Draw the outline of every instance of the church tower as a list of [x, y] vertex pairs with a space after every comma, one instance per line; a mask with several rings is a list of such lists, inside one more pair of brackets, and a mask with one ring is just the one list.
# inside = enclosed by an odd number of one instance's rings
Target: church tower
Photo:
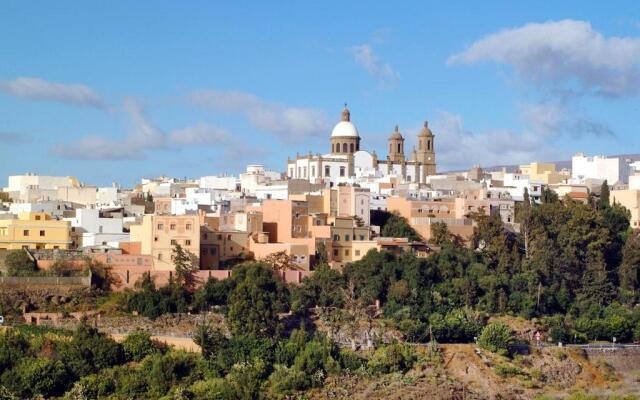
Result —
[[420, 133], [418, 134], [418, 138], [417, 161], [422, 164], [422, 173], [420, 179], [420, 183], [426, 183], [426, 176], [436, 174], [436, 164], [434, 144], [434, 136], [431, 130], [429, 129], [427, 120], [425, 121], [424, 126]]
[[399, 130], [398, 124], [396, 125], [394, 131], [388, 140], [389, 144], [389, 159], [394, 163], [400, 163], [405, 160], [404, 153], [404, 139]]

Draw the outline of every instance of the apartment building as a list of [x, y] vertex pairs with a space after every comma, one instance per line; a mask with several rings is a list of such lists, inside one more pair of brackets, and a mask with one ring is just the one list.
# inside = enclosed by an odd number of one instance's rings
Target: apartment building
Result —
[[70, 222], [53, 219], [50, 214], [39, 212], [21, 212], [17, 218], [5, 219], [0, 219], [0, 249], [6, 250], [21, 249], [69, 249], [71, 244], [70, 229]]

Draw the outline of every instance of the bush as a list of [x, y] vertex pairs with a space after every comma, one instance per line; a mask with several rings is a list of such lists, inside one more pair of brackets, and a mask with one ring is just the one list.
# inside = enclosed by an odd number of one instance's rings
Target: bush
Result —
[[[334, 343], [325, 338], [316, 338], [306, 343], [303, 350], [296, 357], [294, 361], [294, 367], [303, 372], [309, 376], [314, 376], [319, 377], [320, 375], [325, 376], [327, 372], [336, 372], [339, 368], [339, 363], [337, 362], [338, 354], [338, 350]], [[322, 382], [313, 382], [319, 384]]]
[[414, 350], [411, 345], [405, 344], [395, 343], [378, 348], [368, 363], [369, 370], [375, 374], [383, 374], [395, 372], [401, 372], [403, 373], [411, 369], [417, 358]]
[[484, 328], [478, 339], [478, 345], [482, 348], [492, 352], [504, 355], [507, 355], [509, 350], [508, 347], [513, 341], [513, 332], [510, 327], [502, 322], [493, 322]]
[[355, 352], [350, 350], [345, 349], [340, 351], [340, 361], [343, 368], [350, 371], [355, 371], [366, 365], [366, 360], [361, 357]]
[[194, 396], [193, 400], [220, 400], [233, 398], [233, 392], [229, 382], [222, 378], [213, 378], [207, 380], [195, 382], [190, 388], [190, 391]]
[[274, 372], [270, 376], [267, 383], [269, 390], [271, 396], [275, 398], [288, 398], [293, 395], [298, 391], [307, 389], [311, 384], [310, 378], [302, 371], [295, 368], [290, 368], [280, 365], [276, 365]]
[[522, 370], [519, 368], [506, 364], [497, 364], [494, 369], [496, 374], [501, 377], [503, 378], [510, 377], [522, 374]]
[[35, 262], [30, 258], [25, 250], [12, 250], [8, 252], [5, 258], [5, 264], [7, 267], [7, 274], [10, 276], [22, 276], [31, 274], [38, 271]]
[[139, 361], [147, 356], [158, 352], [157, 348], [151, 339], [150, 334], [142, 331], [136, 331], [129, 334], [122, 343], [126, 359], [130, 361]]
[[63, 394], [66, 388], [71, 382], [71, 378], [68, 374], [62, 362], [43, 358], [26, 358], [21, 360], [11, 372], [14, 378], [11, 382], [2, 382], [24, 398], [29, 398], [37, 396], [42, 396], [46, 398]]

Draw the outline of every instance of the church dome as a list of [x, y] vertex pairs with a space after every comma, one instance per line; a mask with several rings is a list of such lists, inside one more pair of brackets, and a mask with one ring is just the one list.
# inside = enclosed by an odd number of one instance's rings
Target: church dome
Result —
[[350, 113], [345, 103], [345, 107], [342, 112], [342, 116], [341, 121], [336, 124], [332, 130], [331, 137], [359, 137], [358, 131], [354, 124], [350, 120]]

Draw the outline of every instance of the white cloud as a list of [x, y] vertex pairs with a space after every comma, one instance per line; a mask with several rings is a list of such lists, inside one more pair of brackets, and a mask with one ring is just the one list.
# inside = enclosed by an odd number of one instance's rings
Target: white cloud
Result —
[[103, 107], [103, 101], [90, 87], [80, 84], [66, 84], [47, 81], [40, 78], [28, 77], [20, 77], [16, 79], [8, 81], [0, 81], [0, 91], [10, 95], [31, 100], [50, 101], [80, 106]]
[[399, 78], [398, 73], [392, 68], [390, 64], [382, 62], [375, 52], [370, 44], [362, 44], [351, 47], [351, 51], [355, 62], [366, 70], [369, 74], [378, 79], [381, 84], [388, 85], [393, 85]]
[[193, 91], [189, 96], [191, 102], [201, 107], [219, 112], [241, 114], [255, 127], [281, 137], [284, 139], [298, 141], [306, 137], [326, 134], [329, 126], [324, 111], [312, 108], [285, 106], [281, 104], [265, 100], [253, 94], [236, 91], [206, 90]]
[[615, 135], [611, 128], [604, 124], [578, 114], [567, 105], [560, 105], [548, 103], [535, 103], [533, 104], [522, 104], [520, 108], [522, 119], [535, 133], [547, 135], [552, 134], [558, 135], [567, 134], [573, 137], [577, 138], [591, 135], [605, 137], [614, 137]]
[[589, 22], [571, 20], [527, 24], [521, 27], [501, 31], [487, 36], [475, 42], [464, 51], [449, 58], [449, 64], [462, 63], [469, 64], [487, 61], [492, 61], [513, 66], [521, 78], [536, 84], [547, 85], [550, 89], [617, 97], [636, 95], [640, 92], [640, 38], [624, 37], [606, 37], [594, 30]]
[[554, 146], [547, 136], [529, 131], [525, 131], [521, 133], [506, 129], [498, 129], [480, 133], [475, 133], [465, 129], [460, 115], [447, 112], [441, 112], [433, 123], [431, 128], [436, 136], [436, 142], [435, 146], [440, 170], [456, 170], [467, 169], [476, 164], [483, 166], [507, 165], [524, 163], [536, 160], [555, 160], [563, 156]]
[[73, 144], [57, 144], [51, 148], [51, 153], [64, 158], [87, 160], [120, 160], [143, 159], [149, 150], [166, 149], [172, 149], [176, 150], [188, 146], [218, 146], [224, 156], [228, 158], [242, 158], [243, 153], [246, 152], [247, 146], [232, 135], [226, 129], [203, 123], [199, 123], [193, 126], [178, 129], [166, 133], [155, 125], [146, 114], [140, 103], [133, 99], [127, 98], [124, 103], [122, 109], [129, 118], [131, 127], [129, 133], [123, 138], [115, 138], [94, 134], [86, 135]]
[[170, 133], [170, 140], [175, 143], [186, 145], [219, 145], [231, 143], [231, 135], [226, 129], [202, 123], [197, 124], [197, 125], [176, 130]]

